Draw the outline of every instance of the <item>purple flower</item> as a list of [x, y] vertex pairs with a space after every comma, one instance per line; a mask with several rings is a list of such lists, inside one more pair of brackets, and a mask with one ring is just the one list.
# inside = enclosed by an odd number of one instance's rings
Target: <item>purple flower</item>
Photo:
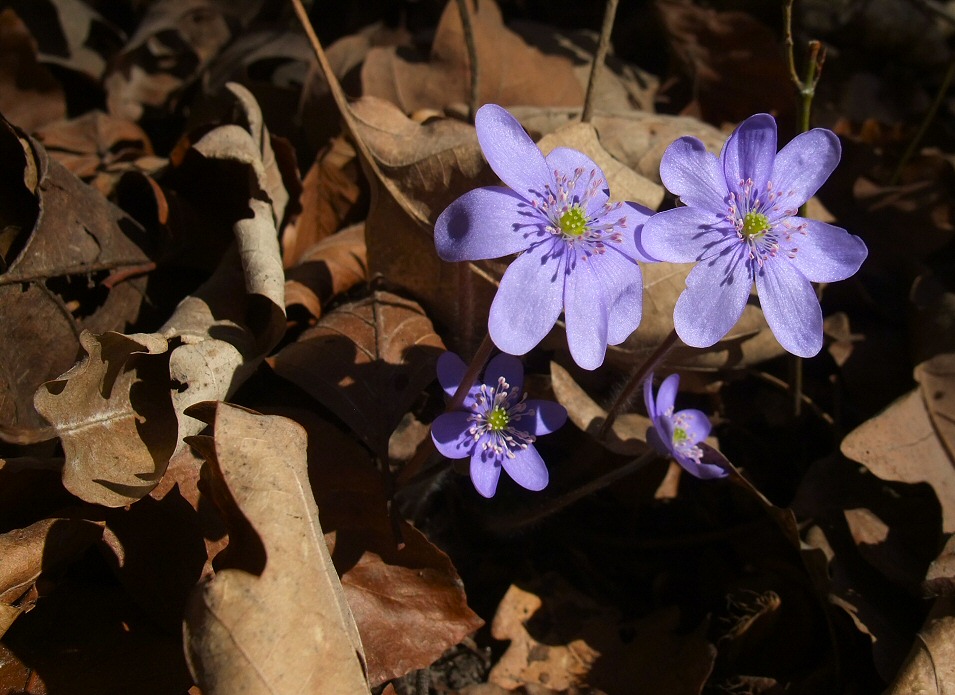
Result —
[[490, 309], [488, 330], [495, 345], [507, 354], [522, 355], [537, 345], [555, 324], [563, 310], [571, 356], [584, 369], [596, 369], [603, 361], [607, 346], [622, 343], [640, 324], [642, 309], [642, 276], [636, 261], [652, 261], [638, 249], [634, 234], [652, 211], [633, 203], [610, 203], [603, 171], [581, 151], [559, 147], [545, 157], [512, 115], [498, 105], [483, 105], [476, 115], [477, 136], [483, 152], [495, 174], [509, 187], [494, 186], [475, 189], [458, 198], [440, 215], [435, 225], [435, 243], [440, 258], [450, 261], [489, 259], [522, 252], [505, 271]]
[[681, 137], [667, 148], [660, 166], [661, 178], [668, 189], [680, 197], [685, 206], [654, 215], [645, 225], [642, 238], [647, 253], [668, 262], [698, 262], [686, 279], [686, 288], [677, 301], [673, 321], [679, 337], [691, 347], [709, 347], [726, 335], [742, 314], [754, 281], [766, 320], [780, 344], [791, 353], [808, 358], [818, 353], [822, 345], [822, 313], [812, 283], [842, 280], [856, 273], [868, 252], [862, 240], [840, 228], [822, 222], [797, 216], [798, 208], [818, 190], [839, 162], [841, 149], [837, 136], [829, 130], [815, 129], [797, 136], [777, 154], [776, 122], [768, 114], [757, 114], [744, 121], [727, 140], [719, 159], [706, 151], [702, 142], [694, 137]]
[[[439, 416], [432, 425], [432, 438], [439, 452], [451, 459], [470, 457], [470, 476], [477, 491], [488, 499], [495, 494], [502, 467], [518, 485], [537, 492], [547, 486], [549, 478], [548, 470], [533, 444], [537, 437], [554, 431], [564, 424], [567, 414], [563, 406], [550, 401], [528, 400], [522, 392], [523, 368], [519, 359], [507, 354], [499, 354], [488, 362], [484, 375], [484, 383], [472, 386], [464, 402], [462, 410], [447, 412]], [[437, 364], [438, 379], [447, 394], [453, 396], [467, 369], [463, 361], [455, 354], [446, 351], [439, 358]]]
[[663, 381], [654, 400], [651, 374], [644, 383], [644, 397], [649, 417], [653, 423], [653, 427], [647, 431], [647, 440], [656, 451], [663, 455], [672, 456], [682, 468], [695, 477], [702, 479], [712, 479], [726, 476], [727, 472], [718, 465], [703, 463], [704, 450], [698, 445], [710, 434], [711, 424], [704, 412], [694, 409], [688, 409], [674, 413], [675, 398], [678, 390], [679, 375], [673, 373]]

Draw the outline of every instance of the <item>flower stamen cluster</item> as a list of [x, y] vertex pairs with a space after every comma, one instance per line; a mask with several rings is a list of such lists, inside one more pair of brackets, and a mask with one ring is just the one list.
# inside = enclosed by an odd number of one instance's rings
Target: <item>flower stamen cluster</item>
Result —
[[471, 412], [468, 416], [468, 421], [472, 423], [468, 431], [475, 442], [481, 441], [482, 450], [491, 451], [497, 455], [515, 459], [515, 450], [524, 450], [536, 440], [535, 436], [526, 431], [518, 429], [513, 425], [524, 417], [533, 417], [536, 412], [526, 404], [526, 393], [522, 398], [517, 389], [512, 389], [503, 376], [498, 378], [497, 384], [488, 389], [488, 384], [482, 384], [471, 405]]

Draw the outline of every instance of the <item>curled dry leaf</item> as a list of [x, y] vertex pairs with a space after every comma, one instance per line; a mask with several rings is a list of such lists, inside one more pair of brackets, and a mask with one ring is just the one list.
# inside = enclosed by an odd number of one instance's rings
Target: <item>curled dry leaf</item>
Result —
[[79, 338], [86, 357], [59, 378], [44, 384], [37, 392], [35, 399], [36, 410], [53, 425], [61, 439], [66, 456], [62, 483], [72, 493], [85, 501], [112, 507], [123, 506], [143, 497], [158, 483], [176, 446], [177, 426], [171, 400], [165, 341], [161, 337], [145, 334], [124, 335], [109, 332], [98, 337], [85, 331]]
[[76, 358], [80, 330], [99, 332], [121, 329], [137, 315], [146, 281], [142, 276], [113, 284], [107, 282], [111, 275], [150, 267], [149, 240], [136, 222], [49, 157], [44, 148], [3, 120], [0, 124], [0, 175], [6, 203], [0, 220], [0, 310], [5, 328], [0, 335], [0, 363], [4, 378], [0, 379], [0, 435], [18, 442], [34, 441], [54, 436], [33, 409], [33, 393], [41, 383], [65, 371]]
[[444, 345], [420, 306], [411, 301], [386, 292], [375, 292], [369, 298], [341, 306], [323, 317], [316, 326], [267, 361], [278, 375], [294, 383], [326, 406], [352, 428], [382, 460], [387, 460], [389, 437], [423, 388], [434, 379], [436, 358], [444, 349]]
[[841, 449], [844, 455], [863, 464], [880, 478], [910, 483], [927, 482], [933, 487], [942, 506], [944, 532], [955, 532], [955, 428], [952, 422], [955, 415], [955, 353], [942, 353], [918, 365], [914, 371], [919, 388], [900, 398], [881, 413], [853, 430], [842, 442]]
[[364, 224], [359, 223], [323, 239], [302, 254], [296, 265], [286, 271], [285, 298], [287, 308], [297, 304], [302, 306], [315, 318], [321, 317], [323, 305], [334, 296], [344, 292], [367, 278], [367, 267]]
[[204, 693], [219, 695], [241, 693], [323, 693], [341, 695], [368, 693], [360, 639], [327, 550], [308, 478], [305, 429], [287, 418], [261, 415], [225, 404], [213, 406], [214, 441], [200, 444], [212, 468], [214, 496], [230, 527], [228, 559], [212, 581], [196, 589], [187, 610], [184, 630], [189, 667]]
[[26, 528], [14, 530], [0, 535], [0, 557], [4, 558], [0, 566], [0, 637], [4, 634], [18, 614], [31, 609], [36, 596], [29, 596], [31, 589], [41, 575], [54, 573], [60, 567], [75, 559], [101, 537], [102, 527], [95, 522], [79, 519], [49, 518], [35, 523]]
[[[499, 8], [494, 0], [469, 1], [478, 57], [480, 91], [478, 103], [519, 104], [535, 104], [561, 106], [579, 106], [583, 100], [583, 89], [574, 74], [570, 60], [561, 56], [543, 54], [505, 26]], [[406, 113], [469, 101], [471, 70], [458, 5], [448, 1], [437, 28], [429, 60], [409, 60], [394, 47], [371, 49], [362, 67], [362, 94], [388, 99]]]

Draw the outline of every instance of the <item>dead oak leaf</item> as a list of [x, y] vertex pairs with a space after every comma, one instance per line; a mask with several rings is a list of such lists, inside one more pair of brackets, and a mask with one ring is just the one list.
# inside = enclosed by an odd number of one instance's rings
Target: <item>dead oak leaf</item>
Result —
[[[470, 3], [480, 75], [479, 101], [483, 103], [514, 104], [536, 104], [556, 106], [579, 106], [583, 100], [583, 90], [574, 73], [571, 61], [563, 57], [546, 55], [529, 45], [517, 34], [504, 25], [500, 9], [493, 0]], [[439, 22], [428, 62], [407, 60], [396, 47], [378, 48], [369, 51], [361, 71], [363, 94], [387, 99], [408, 113], [427, 108], [439, 108], [452, 103], [469, 101], [470, 67], [460, 14], [456, 4], [448, 2]]]
[[41, 386], [35, 397], [36, 410], [53, 425], [62, 442], [66, 457], [63, 473], [63, 486], [85, 501], [111, 507], [120, 507], [140, 499], [157, 485], [176, 446], [178, 431], [171, 399], [166, 342], [161, 337], [144, 334], [126, 336], [115, 332], [97, 336], [84, 331], [79, 342], [87, 355], [64, 375]]
[[434, 365], [444, 346], [424, 311], [414, 302], [386, 292], [375, 292], [371, 297], [339, 307], [322, 318], [317, 325], [267, 361], [278, 375], [296, 384], [335, 413], [383, 459], [387, 458], [389, 437], [422, 389], [435, 378]]

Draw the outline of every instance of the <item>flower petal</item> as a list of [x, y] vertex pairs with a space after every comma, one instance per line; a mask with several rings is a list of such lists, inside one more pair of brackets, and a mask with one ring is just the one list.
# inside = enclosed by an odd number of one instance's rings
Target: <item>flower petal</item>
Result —
[[527, 202], [508, 188], [500, 187], [485, 187], [471, 190], [458, 198], [443, 211], [435, 223], [434, 239], [438, 255], [445, 261], [475, 260], [501, 257], [522, 251], [547, 232], [543, 228], [547, 220]]
[[532, 491], [539, 491], [546, 487], [549, 481], [549, 473], [547, 467], [534, 446], [531, 444], [525, 449], [514, 451], [514, 459], [506, 456], [501, 457], [501, 463], [508, 474], [518, 485]]
[[656, 426], [647, 429], [646, 440], [656, 452], [662, 456], [668, 457], [674, 455], [674, 453], [664, 440]]
[[660, 170], [661, 179], [668, 190], [679, 197], [685, 205], [702, 208], [709, 211], [726, 214], [728, 189], [722, 166], [716, 156], [706, 150], [705, 145], [695, 137], [686, 136], [678, 139], [669, 146], [661, 159]]
[[643, 226], [641, 237], [643, 246], [651, 257], [664, 261], [675, 263], [684, 263], [702, 260], [718, 253], [727, 242], [735, 243], [737, 239], [736, 231], [723, 216], [694, 207], [681, 207], [658, 213], [650, 218]]
[[674, 311], [674, 326], [681, 340], [689, 346], [703, 348], [711, 346], [724, 337], [740, 318], [752, 288], [752, 277], [746, 258], [746, 251], [744, 245], [734, 245], [725, 255], [698, 263], [689, 273], [686, 280], [687, 288], [678, 298]]
[[616, 244], [608, 244], [605, 253], [591, 256], [588, 260], [599, 279], [609, 307], [607, 339], [608, 345], [617, 345], [626, 340], [638, 327], [642, 318], [643, 288], [642, 273], [639, 265], [625, 255]]
[[471, 457], [469, 471], [470, 477], [475, 488], [484, 498], [491, 498], [495, 494], [501, 472], [501, 464], [500, 457], [489, 450], [482, 450], [479, 446]]
[[510, 387], [519, 393], [523, 390], [524, 372], [523, 365], [519, 359], [510, 354], [500, 353], [492, 358], [485, 369], [483, 381], [490, 387], [496, 386], [499, 377], [503, 377]]
[[463, 458], [471, 455], [475, 445], [473, 437], [469, 432], [470, 423], [468, 419], [470, 413], [463, 411], [453, 411], [440, 414], [432, 424], [431, 435], [437, 449], [443, 456], [453, 459]]
[[504, 352], [514, 355], [522, 355], [537, 345], [553, 327], [563, 307], [564, 283], [565, 243], [555, 237], [552, 241], [546, 241], [531, 248], [512, 262], [503, 276], [489, 312], [489, 332], [495, 345]]
[[650, 255], [644, 247], [642, 238], [645, 223], [656, 213], [645, 206], [632, 202], [626, 202], [621, 210], [627, 222], [627, 229], [623, 230], [623, 240], [617, 248], [625, 255], [634, 260], [647, 263], [658, 262], [658, 260]]
[[467, 366], [457, 354], [450, 352], [444, 352], [437, 358], [436, 369], [437, 375], [440, 385], [448, 396], [453, 397], [457, 389], [464, 377], [467, 370]]
[[584, 369], [593, 370], [603, 363], [608, 343], [609, 305], [614, 298], [604, 286], [593, 257], [588, 258], [582, 253], [568, 253], [568, 261], [571, 265], [566, 277], [564, 292], [564, 307], [567, 339], [571, 355], [576, 363]]
[[[534, 428], [529, 432], [535, 436], [545, 435], [555, 431], [565, 424], [567, 417], [567, 411], [563, 406], [553, 401], [530, 399], [526, 401], [527, 407], [534, 410]], [[525, 429], [523, 418], [520, 422], [522, 426], [517, 429]]]
[[541, 152], [516, 119], [505, 109], [495, 104], [486, 104], [479, 109], [475, 117], [477, 136], [482, 150], [492, 169], [502, 181], [520, 195], [529, 200], [540, 196], [546, 185], [553, 185], [553, 176]]
[[786, 258], [768, 259], [756, 277], [757, 290], [765, 317], [774, 335], [782, 347], [791, 353], [803, 357], [812, 357], [821, 350], [823, 335], [823, 322], [821, 309], [814, 290], [808, 279]]
[[701, 441], [705, 440], [711, 431], [712, 425], [709, 419], [702, 411], [695, 409], [686, 409], [676, 413], [674, 417], [674, 422], [686, 432], [688, 443], [695, 445]]
[[845, 279], [855, 274], [867, 256], [867, 248], [863, 240], [841, 228], [812, 219], [792, 218], [793, 224], [805, 224], [805, 234], [794, 234], [793, 245], [797, 250], [792, 261], [796, 268], [811, 282], [831, 282]]
[[[606, 191], [608, 187], [607, 179], [598, 165], [582, 152], [569, 148], [560, 148], [553, 149], [545, 158], [546, 163], [552, 175], [556, 172], [565, 176], [571, 181], [577, 179], [575, 185], [570, 193], [571, 199], [579, 203], [587, 198], [587, 192], [592, 182], [596, 182], [596, 187], [584, 210], [590, 215], [597, 211], [608, 201], [609, 197]], [[575, 175], [578, 170], [581, 172], [579, 176]]]
[[675, 453], [674, 458], [681, 467], [696, 478], [704, 480], [711, 480], [726, 477], [728, 472], [718, 465], [698, 462], [680, 453]]
[[651, 420], [655, 420], [659, 414], [655, 404], [655, 399], [653, 391], [653, 377], [652, 373], [647, 376], [643, 383], [644, 400], [646, 408], [648, 412], [648, 416]]
[[680, 377], [676, 373], [670, 375], [661, 383], [656, 396], [656, 411], [659, 416], [665, 416], [668, 411], [671, 415], [675, 406], [675, 399], [678, 392]]
[[814, 129], [797, 136], [784, 147], [776, 156], [771, 175], [775, 190], [779, 195], [784, 196], [786, 209], [796, 209], [814, 195], [831, 174], [840, 161], [841, 147], [839, 139], [832, 131], [824, 129]]
[[774, 118], [767, 114], [756, 114], [743, 121], [730, 136], [725, 144], [720, 157], [723, 165], [723, 172], [727, 186], [738, 195], [742, 194], [740, 182], [752, 179], [755, 190], [762, 191], [770, 179], [777, 150], [777, 126]]

